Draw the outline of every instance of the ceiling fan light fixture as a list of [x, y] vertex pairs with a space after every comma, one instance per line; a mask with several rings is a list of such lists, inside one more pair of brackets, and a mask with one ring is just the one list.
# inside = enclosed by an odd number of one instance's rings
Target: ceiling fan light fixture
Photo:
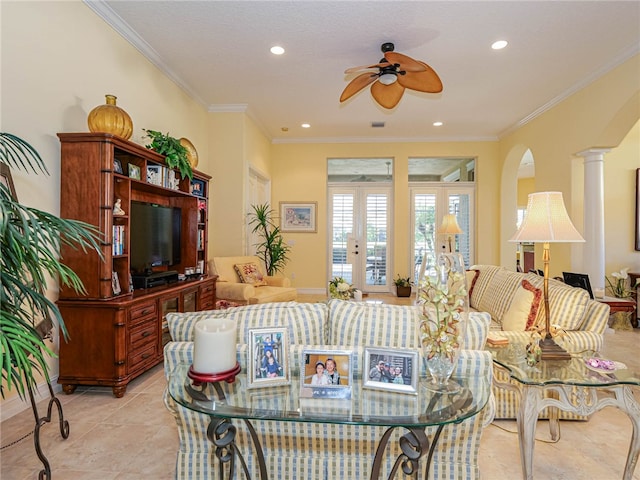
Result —
[[385, 85], [390, 85], [396, 82], [397, 80], [397, 75], [393, 73], [383, 73], [379, 78], [379, 82]]

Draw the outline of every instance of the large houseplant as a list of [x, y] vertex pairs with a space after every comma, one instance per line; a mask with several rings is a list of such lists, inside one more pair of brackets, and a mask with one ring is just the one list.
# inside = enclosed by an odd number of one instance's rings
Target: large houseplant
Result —
[[263, 260], [267, 274], [270, 276], [283, 271], [289, 259], [288, 254], [291, 247], [285, 243], [284, 239], [281, 234], [280, 229], [273, 220], [274, 212], [270, 207], [268, 203], [251, 206], [253, 211], [249, 213], [249, 223], [253, 228], [252, 232], [257, 234], [261, 237], [262, 241], [255, 245], [257, 248], [257, 255]]
[[[49, 368], [45, 356], [55, 356], [43, 338], [50, 328], [52, 318], [56, 320], [66, 340], [67, 334], [63, 319], [56, 305], [46, 295], [48, 277], [58, 280], [60, 284], [82, 292], [83, 286], [79, 278], [58, 256], [60, 244], [67, 244], [84, 250], [94, 249], [100, 253], [97, 228], [82, 222], [62, 219], [49, 213], [20, 204], [4, 182], [0, 182], [0, 221], [1, 243], [0, 268], [0, 363], [2, 370], [1, 395], [15, 387], [20, 397], [25, 399], [25, 393], [30, 389], [35, 389], [37, 380], [36, 373], [40, 372], [49, 382]], [[35, 149], [25, 141], [11, 134], [0, 132], [0, 160], [10, 167], [36, 173], [48, 174], [45, 164]], [[43, 330], [38, 327], [43, 323], [50, 325]]]

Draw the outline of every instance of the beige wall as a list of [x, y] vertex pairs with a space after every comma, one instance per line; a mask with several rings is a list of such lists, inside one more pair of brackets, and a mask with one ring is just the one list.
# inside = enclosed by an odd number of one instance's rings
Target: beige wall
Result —
[[[16, 134], [31, 143], [43, 157], [51, 176], [29, 175], [14, 170], [13, 175], [19, 200], [27, 205], [59, 215], [60, 177], [60, 148], [56, 132], [88, 132], [86, 120], [91, 109], [105, 102], [104, 94], [109, 93], [118, 96], [118, 104], [128, 112], [134, 123], [134, 141], [141, 143], [142, 127], [169, 132], [172, 136], [189, 138], [198, 150], [200, 161], [199, 168], [208, 171], [207, 114], [205, 109], [194, 101], [80, 1], [66, 2], [1, 2], [1, 96], [0, 115], [2, 131]], [[51, 281], [51, 288], [47, 295], [53, 300], [57, 299], [57, 286]], [[57, 377], [58, 361], [52, 358], [52, 376]]]
[[[576, 154], [592, 147], [617, 147], [637, 121], [640, 113], [640, 55], [636, 55], [615, 69], [533, 120], [500, 140], [500, 151], [502, 174], [501, 192], [500, 197], [503, 208], [501, 236], [501, 264], [510, 265], [509, 259], [515, 258], [515, 245], [507, 242], [512, 234], [517, 202], [516, 188], [512, 173], [516, 171], [522, 155], [527, 148], [531, 149], [535, 163], [535, 191], [562, 191], [569, 214], [578, 230], [582, 232], [584, 187], [582, 159]], [[564, 270], [581, 271], [583, 263], [582, 254], [582, 244], [554, 244], [552, 248], [551, 275], [557, 275]], [[607, 182], [624, 184], [629, 182], [628, 173], [612, 151], [605, 159]], [[638, 253], [633, 251], [631, 243], [627, 242], [618, 261], [627, 265], [639, 264]], [[627, 156], [628, 161], [640, 164], [640, 149], [636, 142]], [[606, 225], [608, 231], [617, 231], [623, 225]], [[607, 237], [606, 251], [611, 250]], [[606, 204], [609, 209], [611, 203], [607, 197]], [[538, 258], [536, 264], [542, 264]]]
[[535, 188], [535, 177], [526, 178], [518, 179], [517, 184], [517, 208], [526, 208], [528, 201], [528, 195], [536, 191]]
[[418, 156], [468, 156], [477, 158], [476, 166], [477, 180], [476, 203], [477, 223], [483, 227], [477, 232], [476, 247], [476, 262], [481, 263], [497, 263], [499, 258], [498, 239], [498, 223], [493, 220], [499, 217], [500, 208], [499, 195], [498, 142], [466, 142], [444, 143], [361, 143], [329, 144], [275, 144], [272, 149], [272, 164], [273, 180], [272, 201], [275, 206], [281, 201], [318, 201], [318, 233], [286, 233], [285, 240], [294, 242], [288, 273], [296, 273], [295, 286], [304, 289], [326, 288], [327, 280], [327, 197], [326, 168], [327, 158], [356, 157], [394, 157], [394, 191], [393, 195], [394, 213], [393, 236], [394, 241], [393, 264], [396, 272], [412, 271], [407, 263], [410, 244], [410, 202], [408, 184], [408, 158]]

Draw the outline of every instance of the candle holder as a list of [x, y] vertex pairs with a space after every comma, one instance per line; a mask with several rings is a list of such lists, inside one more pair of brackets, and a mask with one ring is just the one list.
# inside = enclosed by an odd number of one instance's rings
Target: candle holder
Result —
[[187, 376], [194, 381], [194, 385], [199, 385], [205, 383], [210, 383], [226, 381], [228, 383], [233, 383], [237, 374], [240, 373], [241, 369], [240, 365], [237, 361], [236, 364], [232, 369], [217, 373], [203, 373], [197, 372], [193, 369], [193, 365], [190, 366]]

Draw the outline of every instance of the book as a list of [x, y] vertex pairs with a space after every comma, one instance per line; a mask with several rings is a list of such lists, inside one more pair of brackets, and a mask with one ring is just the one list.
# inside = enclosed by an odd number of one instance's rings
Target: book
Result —
[[508, 345], [509, 343], [509, 339], [499, 332], [490, 332], [487, 337], [487, 344], [488, 344], [492, 346], [499, 346]]

